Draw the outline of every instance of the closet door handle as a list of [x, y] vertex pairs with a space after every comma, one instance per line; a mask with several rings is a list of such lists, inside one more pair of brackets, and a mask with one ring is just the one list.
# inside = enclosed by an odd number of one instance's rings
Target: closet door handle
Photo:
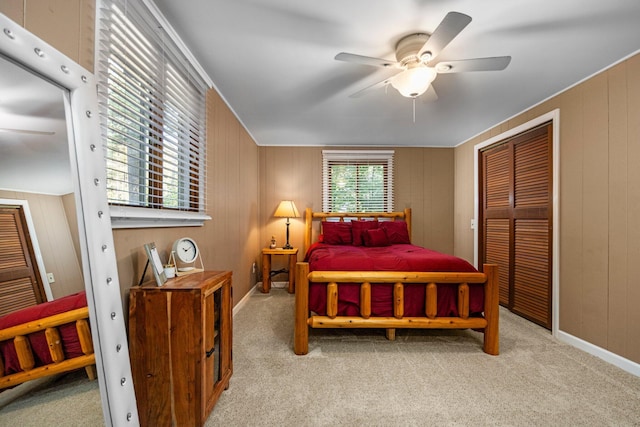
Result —
[[216, 347], [212, 347], [210, 350], [206, 351], [206, 357], [208, 358], [212, 355], [214, 354], [215, 348]]

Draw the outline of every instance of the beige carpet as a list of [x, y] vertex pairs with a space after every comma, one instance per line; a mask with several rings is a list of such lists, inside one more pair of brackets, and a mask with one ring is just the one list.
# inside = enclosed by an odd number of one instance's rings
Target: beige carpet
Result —
[[89, 381], [84, 370], [80, 369], [71, 373], [35, 380], [4, 391], [0, 395], [0, 426], [41, 427], [72, 427], [104, 426], [98, 382], [97, 380]]
[[350, 330], [312, 330], [308, 356], [295, 356], [292, 351], [293, 297], [282, 289], [272, 289], [270, 294], [255, 293], [234, 319], [234, 371], [229, 389], [224, 392], [206, 423], [207, 427], [222, 426], [621, 426], [640, 425], [640, 379], [581, 351], [553, 339], [548, 331], [503, 310], [501, 314], [501, 356], [489, 356], [481, 351], [482, 334], [471, 331], [398, 331], [397, 342], [386, 341], [382, 331]]
[[[311, 330], [309, 355], [296, 357], [292, 351], [293, 296], [281, 289], [272, 289], [270, 294], [255, 293], [234, 318], [234, 370], [229, 389], [223, 393], [205, 426], [570, 426], [640, 426], [640, 379], [581, 351], [552, 339], [548, 331], [503, 310], [501, 314], [501, 355], [496, 357], [481, 352], [482, 334], [471, 331], [398, 331], [397, 342], [386, 341], [382, 331], [352, 330]], [[31, 393], [0, 409], [0, 426], [101, 426], [97, 382], [89, 383], [80, 376]]]

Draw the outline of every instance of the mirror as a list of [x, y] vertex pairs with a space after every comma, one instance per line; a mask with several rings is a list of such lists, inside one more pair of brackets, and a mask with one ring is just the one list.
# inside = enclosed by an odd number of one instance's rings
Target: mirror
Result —
[[[77, 231], [74, 244], [80, 256], [78, 260], [80, 275], [86, 292], [103, 414], [105, 425], [139, 425], [130, 367], [126, 333], [105, 186], [105, 175], [102, 144], [100, 137], [96, 85], [93, 75], [59, 52], [0, 13], [0, 62], [0, 104], [9, 97], [19, 111], [11, 112], [0, 110], [0, 114], [16, 114], [0, 123], [1, 132], [0, 143], [0, 188], [32, 193], [57, 194], [71, 194], [67, 217], [76, 217]], [[22, 82], [18, 76], [19, 71], [36, 78], [33, 83], [35, 91], [23, 87], [18, 90], [8, 90], [7, 85], [13, 88]], [[41, 119], [21, 122], [18, 115], [26, 115], [29, 111]], [[23, 98], [35, 93], [42, 103]], [[70, 292], [62, 289], [57, 297]], [[54, 294], [59, 290], [54, 288], [47, 291]], [[51, 92], [51, 100], [44, 94]]]

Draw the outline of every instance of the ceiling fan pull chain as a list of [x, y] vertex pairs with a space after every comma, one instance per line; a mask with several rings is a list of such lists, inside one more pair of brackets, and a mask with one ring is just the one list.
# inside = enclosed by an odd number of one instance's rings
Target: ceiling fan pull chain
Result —
[[415, 109], [416, 101], [416, 97], [413, 97], [413, 123], [415, 123]]

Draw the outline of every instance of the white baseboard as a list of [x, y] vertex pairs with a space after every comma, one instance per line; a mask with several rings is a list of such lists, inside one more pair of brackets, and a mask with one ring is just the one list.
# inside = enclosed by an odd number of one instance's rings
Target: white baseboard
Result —
[[[233, 316], [235, 316], [243, 307], [247, 302], [250, 297], [262, 287], [262, 282], [257, 282], [255, 286], [239, 301], [233, 309]], [[288, 288], [289, 282], [287, 281], [272, 281], [272, 288]]]
[[558, 331], [557, 338], [561, 341], [580, 349], [599, 358], [636, 376], [640, 377], [640, 364], [637, 363], [618, 355], [600, 347], [585, 341], [572, 335], [562, 331]]
[[259, 284], [261, 287], [261, 283], [258, 283], [256, 286], [252, 287], [252, 288], [234, 307], [232, 313], [234, 317], [243, 307], [248, 301], [252, 294], [253, 295], [257, 290]]

